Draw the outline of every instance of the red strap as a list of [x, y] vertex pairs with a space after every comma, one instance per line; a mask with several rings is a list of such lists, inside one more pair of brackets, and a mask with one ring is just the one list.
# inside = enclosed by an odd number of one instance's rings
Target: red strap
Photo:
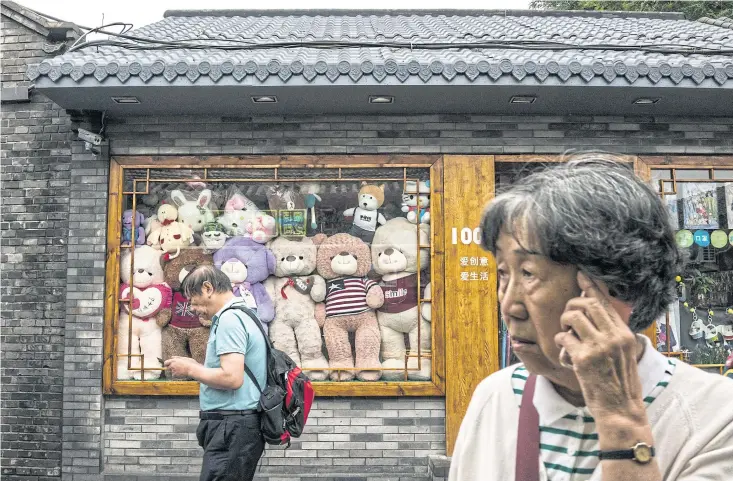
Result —
[[283, 298], [284, 299], [288, 299], [287, 295], [285, 293], [285, 288], [289, 286], [294, 286], [294, 281], [292, 278], [288, 278], [287, 282], [283, 286], [281, 289], [281, 295]]
[[537, 411], [533, 404], [533, 398], [535, 390], [536, 378], [535, 374], [530, 374], [525, 385], [522, 397], [519, 416], [516, 456], [516, 471], [515, 481], [539, 481], [539, 446], [540, 442], [539, 427], [539, 416]]

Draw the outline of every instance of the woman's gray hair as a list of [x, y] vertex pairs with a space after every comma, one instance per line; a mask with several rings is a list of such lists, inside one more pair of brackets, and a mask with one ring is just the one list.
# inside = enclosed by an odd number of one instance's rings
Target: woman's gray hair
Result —
[[212, 265], [204, 264], [196, 267], [189, 272], [182, 281], [180, 289], [185, 297], [190, 298], [195, 295], [201, 295], [203, 284], [208, 281], [212, 286], [215, 293], [232, 292], [231, 281], [223, 272], [217, 269]]
[[533, 244], [524, 248], [535, 251], [560, 264], [575, 265], [590, 276], [606, 283], [613, 296], [632, 304], [633, 310], [630, 319], [630, 328], [635, 332], [643, 331], [663, 313], [674, 299], [675, 278], [681, 267], [681, 255], [677, 247], [668, 212], [656, 192], [611, 154], [581, 153], [569, 157], [567, 162], [526, 176], [495, 197], [487, 207], [481, 225], [483, 247], [495, 255], [497, 241], [501, 233], [509, 233], [521, 244], [520, 239]]

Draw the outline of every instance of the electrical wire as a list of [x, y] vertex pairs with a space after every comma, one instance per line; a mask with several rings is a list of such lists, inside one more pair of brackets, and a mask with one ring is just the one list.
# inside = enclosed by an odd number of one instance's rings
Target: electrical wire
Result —
[[573, 44], [569, 43], [515, 40], [499, 40], [472, 42], [446, 42], [426, 43], [381, 41], [373, 42], [356, 42], [323, 40], [302, 42], [292, 42], [294, 41], [258, 43], [232, 39], [191, 39], [170, 41], [154, 39], [145, 39], [140, 43], [108, 39], [87, 42], [69, 49], [70, 52], [92, 46], [110, 46], [133, 50], [160, 50], [183, 49], [198, 50], [202, 49], [233, 50], [263, 50], [281, 48], [303, 48], [324, 49], [347, 48], [386, 48], [420, 50], [473, 49], [503, 49], [548, 50], [556, 51], [573, 50], [638, 51], [650, 53], [689, 55], [733, 55], [733, 46], [726, 48], [701, 47], [675, 44], [644, 44], [626, 45], [600, 44]]
[[[113, 26], [122, 26], [123, 28], [120, 34], [124, 34], [125, 31], [129, 31], [132, 27], [133, 24], [122, 22], [114, 22], [95, 28], [91, 29], [87, 31], [76, 40], [69, 49], [68, 51], [72, 51], [76, 49], [76, 46], [82, 42], [82, 39], [86, 39], [88, 35], [92, 34], [92, 33], [101, 31], [101, 29]], [[84, 42], [80, 44], [83, 45], [89, 42]]]

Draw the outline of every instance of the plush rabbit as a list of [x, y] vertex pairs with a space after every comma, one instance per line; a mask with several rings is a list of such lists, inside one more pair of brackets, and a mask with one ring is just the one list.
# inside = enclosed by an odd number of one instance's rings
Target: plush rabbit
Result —
[[215, 217], [209, 206], [212, 196], [211, 190], [205, 189], [199, 195], [197, 201], [188, 201], [181, 190], [173, 190], [171, 193], [171, 198], [178, 208], [178, 221], [187, 225], [196, 233], [202, 232], [206, 224], [214, 221]]

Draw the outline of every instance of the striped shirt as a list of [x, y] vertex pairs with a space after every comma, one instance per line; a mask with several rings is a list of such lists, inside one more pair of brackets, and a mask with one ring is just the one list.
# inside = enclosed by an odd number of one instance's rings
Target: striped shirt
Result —
[[347, 277], [328, 280], [326, 284], [327, 293], [325, 301], [326, 303], [326, 316], [330, 317], [356, 314], [364, 312], [370, 309], [366, 302], [366, 295], [370, 288], [378, 284], [374, 281], [367, 278]]
[[[544, 465], [549, 481], [585, 481], [589, 479], [600, 462], [598, 455], [599, 449], [599, 439], [594, 420], [587, 408], [573, 406], [559, 395], [546, 378], [538, 375], [534, 400], [540, 419], [540, 458]], [[659, 357], [648, 356], [645, 354], [639, 362], [645, 404], [647, 408], [655, 400], [668, 384], [676, 367], [675, 360]], [[529, 373], [523, 365], [519, 364], [512, 376], [512, 387], [516, 396], [519, 407], [524, 387]], [[646, 365], [642, 366], [646, 358]]]

